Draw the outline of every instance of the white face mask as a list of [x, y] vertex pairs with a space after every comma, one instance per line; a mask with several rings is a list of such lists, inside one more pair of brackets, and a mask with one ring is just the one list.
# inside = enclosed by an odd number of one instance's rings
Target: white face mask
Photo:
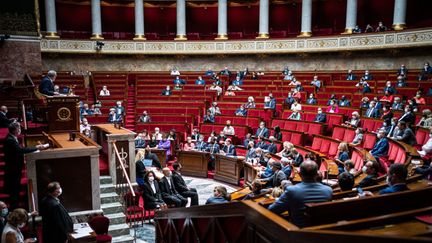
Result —
[[153, 182], [154, 181], [154, 177], [148, 177], [149, 182]]
[[59, 197], [62, 193], [62, 188], [60, 188], [59, 191]]
[[391, 183], [390, 176], [387, 176], [386, 178], [386, 182], [390, 187], [391, 185]]
[[318, 114], [322, 114], [322, 111], [318, 111]]
[[25, 223], [22, 223], [18, 225], [18, 228], [23, 228], [25, 225]]
[[366, 165], [362, 167], [362, 172], [365, 173], [367, 172], [367, 166]]

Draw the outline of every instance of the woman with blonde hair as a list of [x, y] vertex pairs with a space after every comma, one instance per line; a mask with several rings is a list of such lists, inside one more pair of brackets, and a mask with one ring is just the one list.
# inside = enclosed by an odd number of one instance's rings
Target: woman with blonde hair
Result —
[[32, 239], [28, 239], [24, 240], [24, 237], [20, 230], [22, 228], [25, 226], [28, 219], [27, 211], [21, 208], [18, 208], [14, 210], [8, 215], [7, 222], [7, 223], [4, 228], [1, 237], [1, 242], [6, 243], [23, 243], [36, 242]]
[[349, 153], [348, 144], [345, 142], [341, 142], [338, 147], [338, 156], [335, 160], [335, 161], [338, 165], [339, 173], [345, 172], [344, 171], [344, 166], [345, 161], [349, 160]]
[[144, 176], [147, 171], [144, 162], [146, 152], [145, 149], [138, 149], [135, 158], [136, 176], [136, 181], [139, 186], [142, 186], [144, 183]]
[[256, 106], [254, 99], [254, 97], [250, 96], [249, 95], [247, 103], [244, 105], [245, 109], [249, 109], [257, 107]]

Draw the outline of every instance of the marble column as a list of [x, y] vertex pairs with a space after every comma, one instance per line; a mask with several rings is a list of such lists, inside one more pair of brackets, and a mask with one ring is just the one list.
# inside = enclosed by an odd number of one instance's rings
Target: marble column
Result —
[[177, 24], [177, 34], [175, 40], [187, 40], [186, 33], [186, 1], [184, 0], [177, 0]]
[[357, 15], [357, 0], [347, 0], [346, 19], [346, 23], [345, 32], [342, 34], [352, 34], [353, 30], [354, 29], [356, 25]]
[[135, 36], [134, 40], [146, 40], [144, 30], [144, 9], [143, 0], [135, 0]]
[[406, 28], [406, 16], [407, 0], [395, 0], [394, 9], [393, 26], [392, 26], [394, 30], [402, 30]]
[[102, 33], [101, 22], [101, 9], [100, 0], [91, 0], [91, 4], [92, 24], [92, 35], [91, 39], [98, 40], [103, 39]]
[[218, 0], [218, 34], [216, 38], [218, 40], [223, 40], [228, 39], [227, 30], [227, 0]]
[[312, 31], [311, 27], [312, 19], [312, 0], [302, 0], [302, 9], [301, 28], [301, 32], [299, 36], [297, 37], [308, 37], [312, 36]]
[[57, 35], [56, 17], [55, 0], [45, 0], [45, 4], [46, 24], [46, 37], [49, 38], [59, 38], [58, 33]]
[[256, 38], [260, 38], [265, 39], [269, 38], [269, 0], [260, 0], [259, 11], [259, 36]]

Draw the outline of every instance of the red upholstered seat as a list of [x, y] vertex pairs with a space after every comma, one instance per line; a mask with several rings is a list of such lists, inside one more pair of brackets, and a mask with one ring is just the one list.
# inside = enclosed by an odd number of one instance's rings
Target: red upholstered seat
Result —
[[307, 133], [309, 129], [309, 123], [305, 123], [301, 122], [297, 124], [297, 129], [295, 130], [301, 132], [305, 132]]
[[302, 134], [298, 133], [292, 133], [291, 138], [291, 143], [293, 143], [295, 145], [303, 145], [303, 139]]
[[333, 130], [332, 138], [334, 139], [343, 140], [345, 132], [346, 129], [343, 127], [334, 127]]
[[328, 140], [322, 139], [321, 146], [319, 149], [320, 152], [324, 154], [328, 154], [330, 147], [330, 143], [332, 143]]
[[282, 129], [284, 128], [285, 120], [277, 119], [273, 119], [271, 123], [272, 128], [273, 127], [278, 126]]
[[141, 224], [143, 224], [144, 216], [144, 208], [139, 205], [139, 201], [141, 197], [141, 193], [139, 192], [135, 192], [135, 198], [130, 191], [123, 196], [124, 202], [126, 206], [126, 211], [128, 219], [128, 220], [135, 221], [141, 221]]
[[284, 125], [283, 129], [290, 130], [296, 130], [297, 128], [297, 122], [293, 121], [286, 121]]
[[96, 240], [98, 243], [107, 242], [111, 242], [112, 238], [112, 236], [108, 234], [108, 230], [110, 222], [109, 218], [108, 218], [104, 216], [95, 216], [97, 217], [93, 217], [89, 222], [90, 227], [94, 230], [97, 236], [96, 235]]
[[287, 131], [283, 131], [281, 132], [282, 134], [282, 140], [285, 141], [291, 141], [292, 135], [292, 133]]
[[340, 125], [343, 121], [343, 117], [341, 115], [337, 115], [327, 114], [327, 119], [326, 123], [328, 124], [328, 128], [330, 132], [331, 130], [332, 129], [334, 125]]
[[361, 120], [362, 124], [362, 128], [367, 130], [368, 131], [376, 131], [374, 130], [375, 128], [375, 120], [371, 119], [366, 119], [364, 118]]
[[428, 141], [429, 137], [429, 129], [421, 128], [419, 128], [416, 132], [416, 139], [417, 143], [416, 147], [417, 149], [421, 149], [421, 146], [425, 144]]
[[354, 164], [354, 168], [358, 171], [361, 170], [364, 164], [364, 161], [362, 156], [357, 150], [353, 150], [352, 154], [351, 159]]
[[348, 143], [352, 142], [355, 136], [355, 130], [347, 129], [345, 129], [344, 137], [343, 137], [342, 141], [348, 142]]
[[331, 158], [335, 158], [338, 152], [338, 149], [339, 143], [331, 141], [330, 144], [330, 146], [328, 152], [328, 157]]
[[363, 148], [367, 150], [371, 150], [374, 146], [376, 142], [376, 135], [369, 133], [365, 133], [363, 137]]
[[404, 164], [406, 159], [406, 152], [403, 148], [399, 147], [398, 148], [397, 154], [396, 156], [396, 160], [395, 158], [394, 163], [397, 163]]
[[313, 140], [311, 148], [312, 150], [319, 151], [322, 143], [322, 138], [316, 137], [314, 137]]
[[309, 124], [309, 128], [307, 132], [310, 135], [315, 135], [322, 134], [323, 126], [323, 124], [319, 123], [315, 123], [313, 124]]

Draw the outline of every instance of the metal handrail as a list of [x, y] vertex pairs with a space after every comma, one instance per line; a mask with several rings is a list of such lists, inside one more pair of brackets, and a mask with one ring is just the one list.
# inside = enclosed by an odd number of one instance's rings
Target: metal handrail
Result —
[[128, 185], [131, 191], [133, 197], [135, 197], [135, 193], [131, 183], [125, 167], [123, 161], [123, 160], [120, 156], [118, 149], [116, 145], [116, 141], [112, 141], [112, 143], [116, 156], [118, 159], [123, 172], [123, 175], [126, 179]]

